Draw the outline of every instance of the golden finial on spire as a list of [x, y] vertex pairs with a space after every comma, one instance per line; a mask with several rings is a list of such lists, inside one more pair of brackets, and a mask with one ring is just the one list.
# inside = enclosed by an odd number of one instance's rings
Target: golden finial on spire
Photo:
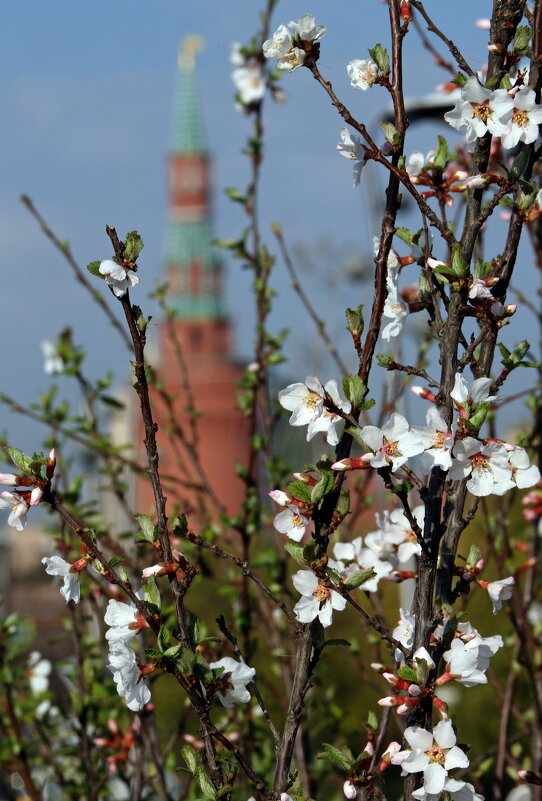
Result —
[[190, 73], [194, 71], [196, 54], [204, 48], [204, 41], [202, 37], [196, 34], [191, 34], [183, 38], [180, 45], [178, 62], [180, 70], [184, 73]]

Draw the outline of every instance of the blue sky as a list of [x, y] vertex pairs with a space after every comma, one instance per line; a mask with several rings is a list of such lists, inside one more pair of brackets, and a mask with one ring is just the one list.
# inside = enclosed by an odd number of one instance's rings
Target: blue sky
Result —
[[[166, 221], [165, 179], [178, 46], [183, 35], [196, 32], [206, 39], [206, 49], [198, 56], [198, 74], [210, 146], [214, 154], [216, 236], [236, 236], [245, 224], [239, 207], [229, 202], [220, 188], [246, 185], [247, 163], [241, 152], [250, 123], [234, 110], [229, 58], [231, 42], [246, 40], [257, 26], [257, 0], [95, 0], [90, 4], [57, 0], [24, 0], [7, 8], [0, 58], [3, 135], [0, 195], [0, 254], [4, 271], [0, 321], [3, 389], [22, 402], [29, 402], [50, 383], [43, 373], [40, 340], [55, 337], [65, 325], [73, 326], [74, 340], [89, 349], [88, 370], [93, 377], [111, 369], [119, 378], [130, 375], [125, 352], [116, 338], [17, 198], [26, 192], [61, 238], [68, 240], [80, 264], [111, 256], [104, 229], [107, 222], [122, 233], [137, 227], [145, 240], [137, 302], [145, 306], [144, 295], [160, 276]], [[369, 253], [371, 229], [364, 189], [352, 191], [350, 165], [334, 150], [342, 122], [308, 72], [301, 69], [283, 79], [288, 98], [284, 105], [268, 104], [266, 127], [269, 138], [263, 172], [262, 220], [265, 229], [274, 219], [282, 222], [287, 239], [320, 253], [325, 247], [338, 252], [342, 264], [349, 254]], [[348, 60], [366, 57], [367, 48], [386, 40], [387, 7], [377, 0], [315, 0], [310, 4], [289, 0], [279, 4], [274, 19], [275, 26], [309, 12], [330, 29], [322, 42], [320, 68], [346, 103], [362, 121], [373, 124], [387, 98], [379, 87], [363, 94], [350, 88], [345, 69]], [[290, 374], [304, 374], [322, 363], [321, 350], [296, 298], [292, 297], [283, 268], [277, 267], [278, 312], [273, 317], [274, 327], [292, 327], [291, 352], [307, 361], [301, 368], [289, 365]], [[483, 65], [487, 33], [474, 28], [474, 19], [489, 15], [491, 2], [455, 0], [451, 16], [445, 3], [427, 4], [475, 68]], [[342, 308], [370, 299], [373, 290], [345, 283], [340, 270], [319, 258], [319, 269], [328, 275], [324, 288], [309, 287], [321, 313], [329, 316], [331, 330], [342, 328]], [[239, 357], [250, 360], [252, 336], [248, 275], [235, 264], [228, 265], [228, 293]], [[413, 31], [407, 36], [405, 76], [408, 96], [424, 95], [443, 79]], [[9, 425], [11, 442], [32, 449], [34, 430], [0, 409], [0, 430]], [[428, 149], [434, 141], [435, 130], [413, 129], [407, 150]], [[61, 395], [68, 392], [66, 379], [60, 379]]]

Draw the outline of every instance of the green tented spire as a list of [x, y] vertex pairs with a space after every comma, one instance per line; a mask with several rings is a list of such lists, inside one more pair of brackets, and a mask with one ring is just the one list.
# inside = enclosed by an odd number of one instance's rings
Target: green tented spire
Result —
[[198, 35], [190, 35], [183, 39], [179, 53], [178, 65], [177, 88], [173, 125], [173, 133], [172, 152], [177, 153], [195, 154], [207, 152], [207, 143], [201, 106], [195, 78], [195, 60], [197, 52], [203, 48], [203, 40]]

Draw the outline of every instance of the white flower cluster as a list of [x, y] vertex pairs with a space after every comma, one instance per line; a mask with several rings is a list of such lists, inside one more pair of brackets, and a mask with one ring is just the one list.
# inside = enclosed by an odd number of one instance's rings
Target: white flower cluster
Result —
[[280, 404], [286, 409], [292, 412], [289, 422], [293, 426], [308, 425], [307, 441], [311, 440], [318, 432], [325, 433], [329, 444], [335, 446], [339, 440], [336, 428], [341, 421], [341, 416], [323, 406], [327, 395], [336, 408], [346, 413], [351, 411], [351, 403], [341, 396], [335, 380], [329, 380], [324, 387], [316, 376], [307, 376], [305, 383], [294, 383], [280, 391], [278, 396]]
[[502, 146], [508, 149], [515, 147], [519, 142], [532, 143], [538, 138], [538, 126], [542, 123], [542, 106], [536, 104], [534, 90], [527, 87], [512, 90], [500, 89], [492, 91], [482, 86], [476, 76], [471, 76], [461, 90], [461, 96], [454, 108], [444, 115], [445, 120], [454, 128], [464, 133], [468, 150], [473, 151], [478, 138], [482, 137], [488, 132], [501, 138]]
[[241, 46], [237, 43], [232, 44], [232, 52], [230, 60], [234, 68], [231, 75], [232, 80], [236, 88], [239, 100], [242, 106], [247, 106], [262, 100], [265, 94], [266, 88], [265, 79], [261, 63], [257, 60], [253, 58], [247, 58], [242, 54]]
[[[150, 689], [142, 678], [135, 653], [128, 643], [142, 628], [147, 627], [147, 623], [142, 617], [134, 603], [127, 604], [110, 598], [104, 618], [105, 622], [110, 627], [106, 634], [109, 645], [109, 660], [108, 669], [112, 672], [118, 694], [126, 699], [127, 707], [133, 711], [140, 711], [151, 699]], [[144, 594], [140, 591], [137, 595], [141, 600]]]
[[305, 14], [297, 22], [291, 21], [287, 25], [281, 24], [274, 33], [272, 38], [263, 42], [263, 53], [266, 58], [277, 58], [277, 68], [283, 70], [292, 71], [305, 63], [306, 47], [322, 37], [328, 29], [324, 26], [317, 24], [313, 15]]
[[[421, 548], [411, 527], [402, 509], [396, 509], [390, 512], [385, 511], [383, 515], [375, 514], [378, 529], [367, 534], [364, 539], [360, 536], [349, 542], [338, 542], [334, 545], [333, 554], [335, 558], [328, 561], [329, 567], [338, 572], [343, 582], [361, 570], [373, 569], [375, 576], [362, 584], [363, 591], [375, 592], [381, 579], [393, 580], [403, 578], [398, 574], [401, 564], [407, 563], [411, 557], [420, 553]], [[422, 505], [412, 511], [417, 523], [423, 531], [425, 509]]]

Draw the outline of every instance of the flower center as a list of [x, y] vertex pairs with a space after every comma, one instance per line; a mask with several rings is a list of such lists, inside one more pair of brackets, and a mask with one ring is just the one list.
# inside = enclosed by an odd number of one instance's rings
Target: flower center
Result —
[[391, 313], [397, 317], [403, 316], [406, 312], [406, 304], [399, 302], [395, 303], [391, 303], [388, 308]]
[[489, 106], [488, 102], [480, 104], [474, 104], [472, 116], [480, 119], [485, 123], [492, 115], [492, 111]]
[[225, 694], [229, 690], [234, 690], [234, 685], [230, 682], [231, 676], [231, 672], [227, 672], [222, 674], [216, 681], [216, 688], [221, 694]]
[[514, 113], [512, 117], [512, 122], [520, 127], [526, 127], [529, 121], [527, 112], [523, 111], [519, 109], [515, 108]]
[[479, 453], [473, 455], [470, 459], [472, 466], [472, 470], [484, 470], [489, 469], [489, 462], [483, 454], [479, 452]]
[[295, 512], [292, 516], [292, 525], [295, 527], [300, 527], [304, 525], [302, 519], [300, 515], [296, 513]]
[[313, 593], [313, 595], [321, 604], [331, 599], [331, 590], [323, 585], [319, 584], [316, 589]]
[[444, 765], [446, 754], [443, 750], [436, 745], [434, 745], [425, 751], [425, 753], [429, 758], [430, 762], [439, 764]]
[[432, 435], [431, 442], [431, 447], [436, 448], [443, 448], [445, 442], [448, 437], [448, 432], [441, 432], [437, 431]]
[[380, 450], [387, 457], [392, 458], [400, 454], [398, 447], [398, 443], [389, 441], [384, 438], [385, 440], [383, 445]]
[[302, 398], [302, 402], [305, 406], [314, 411], [317, 407], [317, 405], [321, 398], [317, 393], [309, 392]]

